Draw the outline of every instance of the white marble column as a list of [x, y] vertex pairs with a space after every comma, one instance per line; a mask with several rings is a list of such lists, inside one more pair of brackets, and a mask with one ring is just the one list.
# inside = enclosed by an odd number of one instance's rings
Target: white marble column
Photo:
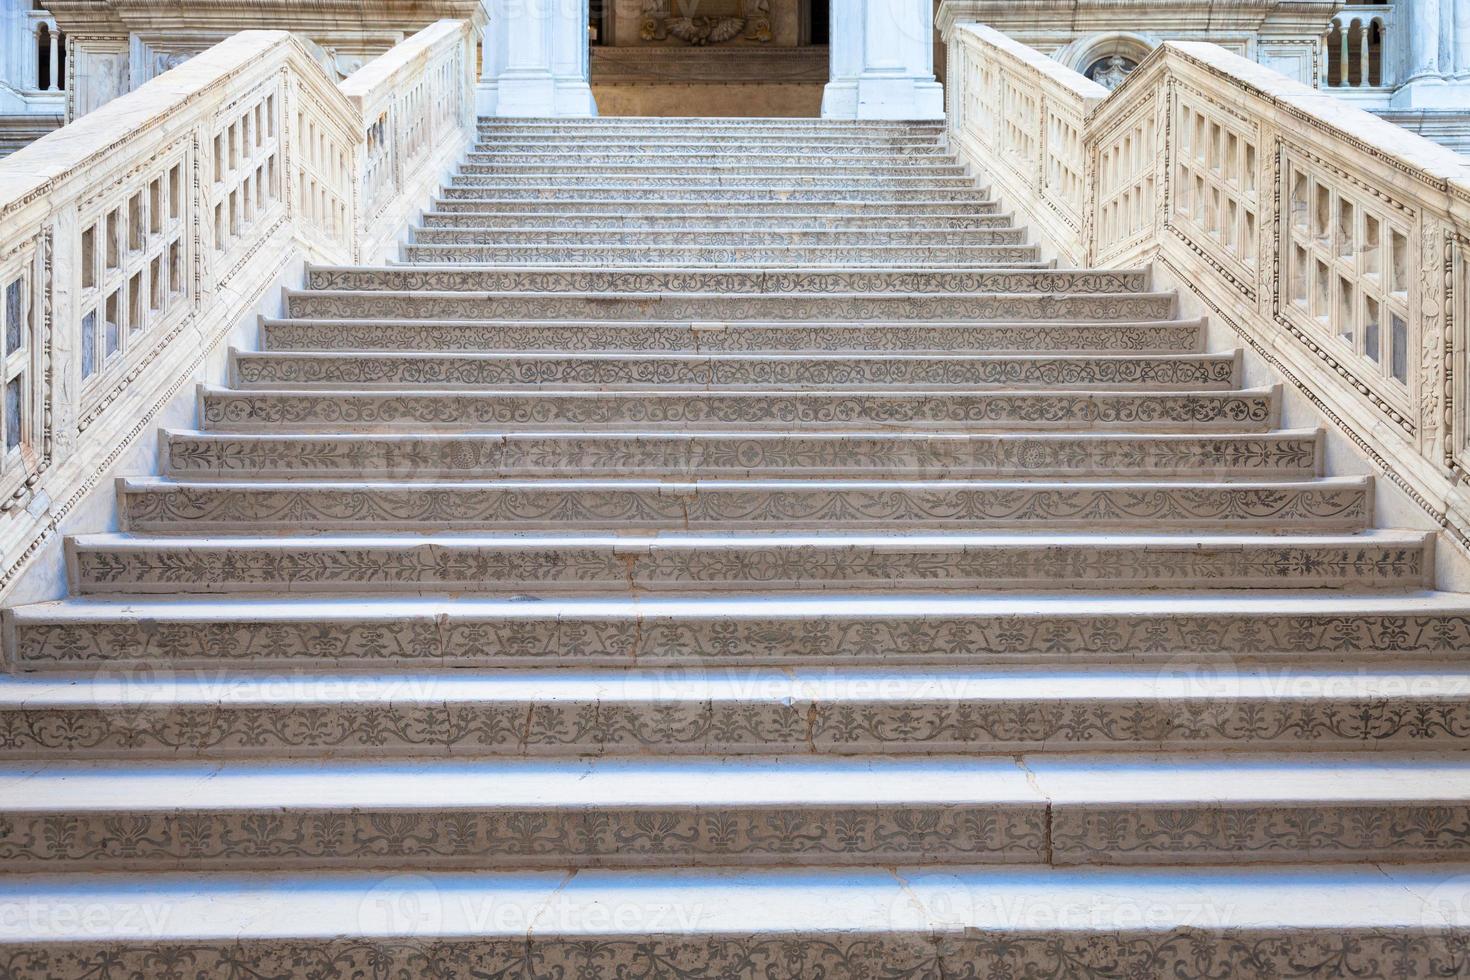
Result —
[[933, 12], [931, 0], [831, 0], [830, 80], [824, 91], [822, 115], [827, 118], [866, 119], [940, 119], [944, 114], [942, 89], [933, 75]]
[[1393, 28], [1400, 42], [1406, 45], [1403, 79], [1391, 98], [1391, 105], [1397, 108], [1465, 110], [1470, 104], [1470, 0], [1399, 0]]
[[490, 0], [490, 13], [483, 44], [483, 66], [477, 92], [477, 110], [483, 116], [549, 117], [597, 115], [588, 79], [588, 0]]

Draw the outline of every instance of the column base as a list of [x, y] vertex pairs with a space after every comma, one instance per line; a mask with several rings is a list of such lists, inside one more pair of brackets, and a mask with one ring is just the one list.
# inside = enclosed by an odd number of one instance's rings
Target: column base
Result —
[[549, 74], [540, 73], [530, 76], [505, 74], [496, 79], [479, 81], [476, 92], [477, 115], [489, 117], [584, 117], [597, 115], [597, 106], [588, 83], [581, 78], [559, 79]]
[[836, 119], [915, 120], [944, 119], [944, 104], [943, 87], [932, 77], [896, 76], [868, 72], [856, 78], [830, 81], [823, 92], [822, 117]]
[[1470, 78], [1456, 78], [1437, 76], [1421, 76], [1406, 83], [1393, 92], [1389, 101], [1390, 108], [1399, 109], [1456, 109], [1464, 111], [1470, 108]]

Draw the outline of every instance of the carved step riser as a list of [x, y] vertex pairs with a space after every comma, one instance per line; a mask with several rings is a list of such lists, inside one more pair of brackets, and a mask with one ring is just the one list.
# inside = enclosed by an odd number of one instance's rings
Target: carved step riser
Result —
[[628, 144], [608, 146], [578, 145], [552, 150], [529, 142], [509, 143], [494, 142], [478, 144], [464, 157], [467, 166], [546, 167], [564, 169], [611, 166], [666, 166], [677, 169], [689, 166], [737, 167], [787, 166], [884, 167], [897, 170], [907, 166], [940, 166], [963, 167], [954, 153], [937, 144], [864, 142], [848, 146], [831, 142], [797, 146], [788, 141], [750, 141], [735, 145], [666, 141], [641, 145]]
[[456, 174], [449, 178], [444, 189], [478, 189], [483, 196], [494, 196], [497, 190], [531, 189], [536, 192], [570, 191], [575, 194], [588, 187], [604, 190], [626, 187], [642, 191], [660, 191], [666, 194], [703, 196], [706, 188], [733, 191], [784, 195], [794, 190], [821, 191], [843, 198], [851, 193], [892, 192], [905, 194], [934, 192], [960, 194], [976, 194], [983, 185], [968, 175], [882, 176], [852, 176], [834, 175], [817, 168], [817, 172], [765, 174], [734, 170], [724, 173], [709, 171], [689, 174], [645, 173], [614, 174], [601, 181], [574, 173], [548, 175]]
[[1464, 661], [1470, 646], [1470, 612], [1323, 612], [1306, 605], [1287, 613], [1202, 613], [1183, 608], [1170, 614], [1111, 614], [1025, 613], [964, 617], [940, 613], [856, 617], [838, 610], [801, 617], [731, 617], [541, 614], [523, 605], [518, 616], [480, 617], [451, 601], [427, 612], [371, 616], [324, 612], [294, 619], [223, 612], [216, 619], [174, 619], [166, 608], [148, 619], [125, 611], [82, 619], [30, 612], [12, 622], [9, 649], [17, 668], [28, 671], [127, 670], [187, 670], [287, 670], [295, 668], [490, 667], [530, 669], [568, 667], [642, 667], [652, 671], [672, 669], [674, 677], [725, 666], [823, 667], [1162, 664], [1182, 676], [1217, 677], [1221, 670], [1254, 663], [1350, 663], [1378, 666], [1426, 661]]
[[895, 538], [885, 545], [846, 544], [838, 537], [789, 546], [752, 540], [680, 546], [663, 539], [602, 546], [507, 540], [506, 544], [451, 538], [433, 539], [434, 543], [337, 543], [309, 537], [263, 543], [256, 539], [221, 539], [218, 543], [160, 538], [144, 546], [70, 541], [74, 591], [86, 594], [221, 594], [259, 592], [323, 593], [361, 591], [386, 593], [449, 590], [496, 594], [538, 592], [595, 594], [910, 589], [995, 590], [1113, 590], [1302, 588], [1406, 591], [1427, 586], [1431, 568], [1426, 544], [1374, 539], [1262, 539], [1113, 542], [941, 545]]
[[[288, 695], [275, 703], [179, 705], [140, 701], [72, 707], [0, 706], [0, 761], [26, 761], [60, 757], [106, 760], [201, 759], [477, 757], [567, 757], [637, 755], [821, 755], [1002, 753], [1044, 751], [1320, 751], [1373, 750], [1430, 752], [1454, 750], [1470, 731], [1470, 706], [1463, 698], [1397, 697], [1151, 697], [1031, 701], [966, 699], [913, 701], [892, 698], [823, 700], [572, 700], [426, 701], [415, 696], [412, 677], [384, 692], [384, 701], [293, 701]], [[199, 680], [227, 692], [232, 680], [205, 676]], [[281, 687], [311, 689], [311, 678], [298, 676]]]
[[446, 869], [702, 867], [771, 865], [854, 866], [919, 864], [1110, 865], [1462, 860], [1470, 850], [1470, 807], [1457, 802], [1323, 802], [1294, 806], [1275, 803], [1221, 805], [1053, 803], [1038, 802], [771, 806], [730, 804], [624, 807], [423, 807], [361, 808], [338, 805], [201, 810], [0, 811], [0, 845], [11, 873], [146, 870], [270, 870], [311, 868]]
[[642, 245], [602, 246], [551, 245], [543, 247], [523, 245], [496, 246], [452, 245], [405, 245], [401, 254], [406, 262], [430, 264], [461, 263], [531, 264], [607, 266], [643, 262], [653, 265], [686, 266], [859, 266], [867, 264], [903, 268], [934, 266], [1021, 268], [1041, 266], [1040, 252], [1035, 246], [905, 246], [899, 245], [822, 247], [816, 246], [689, 246], [661, 247]]
[[[668, 964], [686, 977], [797, 977], [870, 978], [890, 975], [923, 980], [967, 976], [1066, 976], [1077, 972], [1186, 978], [1289, 976], [1305, 962], [1342, 964], [1346, 975], [1369, 976], [1389, 962], [1409, 976], [1428, 976], [1463, 957], [1463, 935], [1457, 927], [1255, 928], [1086, 929], [1025, 926], [1014, 931], [823, 931], [787, 929], [710, 937], [701, 931], [676, 929], [679, 920], [663, 901], [651, 906], [633, 905], [648, 934], [601, 936], [535, 934], [535, 938], [439, 938], [415, 933], [418, 904], [403, 936], [250, 940], [189, 939], [109, 941], [93, 937], [64, 943], [0, 947], [15, 980], [49, 980], [84, 975], [104, 961], [120, 976], [148, 976], [162, 962], [188, 961], [202, 976], [521, 977], [634, 977], [646, 974], [650, 963]], [[385, 899], [369, 892], [373, 910], [398, 898], [395, 890]], [[378, 921], [395, 913], [376, 912]]]
[[930, 357], [893, 353], [877, 356], [772, 356], [761, 358], [700, 353], [677, 356], [636, 355], [575, 357], [560, 355], [419, 355], [235, 353], [232, 359], [232, 386], [243, 388], [340, 388], [347, 385], [404, 388], [566, 388], [625, 389], [647, 387], [824, 389], [863, 386], [888, 388], [948, 386], [963, 388], [1048, 388], [1175, 390], [1229, 390], [1238, 386], [1235, 355], [1067, 357]]
[[549, 153], [615, 152], [632, 154], [669, 147], [698, 150], [714, 148], [733, 153], [748, 147], [755, 151], [774, 150], [796, 153], [840, 153], [848, 150], [884, 154], [910, 149], [954, 153], [943, 133], [935, 130], [821, 129], [799, 132], [780, 127], [753, 127], [747, 130], [732, 130], [716, 126], [674, 128], [626, 127], [619, 129], [528, 127], [513, 131], [477, 131], [469, 146], [476, 152], [508, 151]]
[[445, 197], [434, 200], [431, 211], [449, 214], [552, 214], [562, 227], [572, 227], [585, 215], [597, 215], [635, 223], [672, 216], [680, 220], [693, 214], [703, 220], [725, 221], [806, 219], [833, 223], [833, 227], [851, 218], [886, 224], [903, 224], [916, 217], [961, 221], [1000, 215], [1000, 203], [981, 199], [956, 202], [922, 201], [904, 204], [838, 201], [834, 199], [805, 201], [744, 202], [732, 209], [729, 204], [692, 199], [651, 202], [604, 200], [501, 198], [492, 195], [474, 196], [463, 195], [456, 198]]
[[870, 431], [895, 428], [976, 432], [1015, 430], [1154, 432], [1264, 432], [1276, 422], [1274, 391], [1267, 389], [1237, 392], [890, 392], [688, 392], [656, 390], [628, 392], [399, 392], [393, 391], [289, 392], [207, 389], [202, 392], [201, 417], [205, 428], [224, 432], [449, 430], [489, 427], [527, 430], [689, 428], [737, 431], [808, 429]]
[[477, 131], [487, 138], [505, 138], [506, 134], [524, 133], [556, 139], [560, 135], [571, 138], [579, 134], [642, 137], [646, 134], [677, 133], [722, 133], [747, 139], [752, 134], [765, 131], [787, 134], [799, 140], [822, 135], [845, 137], [869, 133], [896, 137], [942, 136], [946, 129], [943, 124], [918, 121], [845, 120], [793, 118], [694, 117], [559, 117], [553, 120], [480, 119]]
[[525, 212], [519, 213], [435, 211], [424, 215], [417, 235], [448, 230], [497, 231], [501, 234], [552, 235], [649, 235], [654, 233], [740, 235], [761, 235], [803, 233], [824, 238], [852, 237], [879, 238], [892, 235], [923, 236], [922, 241], [941, 240], [971, 241], [970, 233], [981, 233], [988, 237], [1001, 233], [1025, 236], [1025, 228], [1015, 228], [1010, 214], [946, 215], [895, 214], [891, 216], [783, 214], [722, 216], [706, 213], [676, 214], [660, 208], [660, 213], [566, 213]]
[[[667, 300], [690, 294], [784, 295], [802, 299], [819, 299], [823, 293], [863, 294], [862, 299], [879, 299], [888, 294], [1067, 294], [1060, 296], [1038, 296], [1033, 302], [1058, 302], [1100, 293], [1114, 300], [1169, 297], [1174, 294], [1145, 294], [1150, 276], [1146, 270], [1089, 270], [1055, 269], [1004, 270], [845, 269], [741, 270], [646, 269], [635, 266], [589, 270], [448, 268], [430, 269], [395, 267], [313, 267], [306, 274], [307, 289], [389, 292], [411, 289], [411, 295], [463, 292], [639, 294], [668, 294], [657, 298]], [[380, 306], [375, 316], [398, 314], [383, 307], [393, 297], [369, 296]], [[894, 316], [892, 320], [923, 319], [919, 316]], [[1167, 319], [1168, 314], [1138, 319]], [[290, 290], [293, 299], [302, 294]]]
[[893, 164], [889, 163], [800, 161], [791, 164], [756, 158], [736, 160], [728, 163], [701, 163], [674, 158], [665, 160], [647, 160], [635, 163], [593, 163], [558, 160], [548, 163], [467, 162], [461, 165], [452, 179], [458, 183], [494, 183], [502, 179], [545, 178], [552, 187], [562, 181], [621, 182], [651, 178], [658, 186], [707, 183], [754, 182], [788, 179], [801, 183], [815, 179], [852, 182], [860, 187], [882, 178], [902, 178], [906, 181], [936, 181], [936, 186], [955, 181], [972, 182], [967, 167], [950, 159]]
[[533, 485], [473, 487], [424, 484], [395, 487], [124, 487], [120, 495], [122, 529], [143, 534], [209, 534], [376, 530], [556, 531], [561, 530], [765, 530], [1010, 529], [1227, 530], [1356, 531], [1366, 528], [1371, 512], [1369, 492], [1363, 484], [1227, 486], [1070, 486], [1066, 485], [946, 486], [942, 483], [918, 487], [879, 484], [855, 489], [756, 487], [740, 488], [685, 484], [631, 488], [603, 485], [581, 490]]
[[923, 230], [896, 228], [877, 230], [793, 230], [780, 228], [741, 230], [694, 227], [683, 229], [621, 228], [603, 229], [582, 227], [554, 229], [548, 221], [548, 228], [438, 227], [418, 227], [413, 232], [415, 245], [478, 245], [488, 247], [572, 245], [589, 247], [634, 246], [646, 247], [728, 247], [773, 246], [819, 248], [895, 246], [966, 247], [1025, 244], [1027, 233], [1023, 228], [999, 228]]
[[[603, 303], [604, 319], [597, 322], [347, 320], [265, 320], [261, 330], [262, 347], [268, 351], [388, 351], [463, 352], [486, 351], [632, 352], [765, 353], [873, 352], [1035, 353], [1125, 353], [1136, 356], [1195, 352], [1202, 346], [1202, 321], [1162, 321], [1154, 323], [1088, 323], [962, 324], [726, 322], [715, 324], [612, 322], [607, 303]], [[736, 308], [727, 305], [725, 317]]]
[[511, 433], [472, 436], [288, 437], [169, 433], [164, 448], [167, 470], [175, 476], [370, 478], [416, 479], [581, 477], [728, 478], [871, 478], [880, 476], [924, 479], [1086, 477], [1303, 479], [1317, 474], [1319, 445], [1315, 435], [1297, 433], [1203, 437], [1054, 436], [876, 435], [869, 436], [717, 434], [677, 435], [651, 433], [543, 436]]
[[512, 320], [649, 322], [658, 320], [678, 322], [797, 321], [974, 321], [1007, 322], [1082, 321], [1132, 323], [1169, 320], [1175, 309], [1174, 294], [1103, 294], [1093, 293], [952, 295], [901, 293], [890, 295], [733, 294], [651, 295], [512, 293], [485, 296], [467, 292], [351, 291], [286, 292], [289, 317], [358, 320], [392, 316], [403, 320], [403, 346], [414, 332], [413, 320]]
[[692, 184], [651, 187], [642, 181], [616, 185], [571, 184], [555, 188], [538, 179], [520, 187], [491, 184], [467, 186], [451, 185], [441, 188], [442, 199], [470, 201], [494, 200], [552, 202], [592, 201], [634, 205], [641, 203], [678, 204], [677, 211], [687, 210], [683, 202], [720, 203], [725, 211], [743, 211], [748, 204], [819, 203], [829, 209], [848, 210], [856, 205], [867, 204], [886, 211], [911, 210], [910, 206], [931, 203], [965, 206], [987, 200], [984, 190], [972, 181], [953, 187], [858, 187], [848, 182], [831, 183], [827, 186], [793, 187], [788, 179], [775, 182], [770, 186]]

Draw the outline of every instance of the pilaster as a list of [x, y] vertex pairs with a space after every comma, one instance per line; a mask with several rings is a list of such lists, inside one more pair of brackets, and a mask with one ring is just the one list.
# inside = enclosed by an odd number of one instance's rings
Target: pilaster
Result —
[[484, 40], [483, 70], [477, 90], [477, 109], [481, 116], [596, 116], [597, 111], [588, 80], [587, 0], [491, 0], [491, 14]]
[[938, 119], [944, 116], [943, 92], [933, 73], [933, 10], [928, 0], [834, 0], [832, 7], [831, 78], [824, 93], [822, 115], [827, 118], [870, 119]]
[[1470, 104], [1470, 0], [1405, 0], [1403, 8], [1407, 21], [1403, 36], [1407, 38], [1404, 66], [1404, 82], [1392, 95], [1390, 105], [1397, 109], [1463, 109]]

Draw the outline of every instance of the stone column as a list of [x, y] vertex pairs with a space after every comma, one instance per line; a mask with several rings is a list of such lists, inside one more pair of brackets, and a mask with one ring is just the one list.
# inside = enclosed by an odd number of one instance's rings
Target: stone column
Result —
[[1404, 64], [1405, 72], [1389, 103], [1394, 108], [1465, 111], [1470, 104], [1470, 0], [1401, 0], [1402, 8], [1397, 10], [1393, 29], [1399, 42], [1408, 46]]
[[930, 0], [831, 0], [830, 80], [823, 94], [822, 115], [827, 118], [868, 119], [943, 119], [943, 91], [933, 74], [933, 12]]
[[490, 0], [490, 15], [483, 41], [483, 68], [477, 91], [477, 110], [483, 116], [547, 117], [597, 115], [588, 79], [588, 0]]

